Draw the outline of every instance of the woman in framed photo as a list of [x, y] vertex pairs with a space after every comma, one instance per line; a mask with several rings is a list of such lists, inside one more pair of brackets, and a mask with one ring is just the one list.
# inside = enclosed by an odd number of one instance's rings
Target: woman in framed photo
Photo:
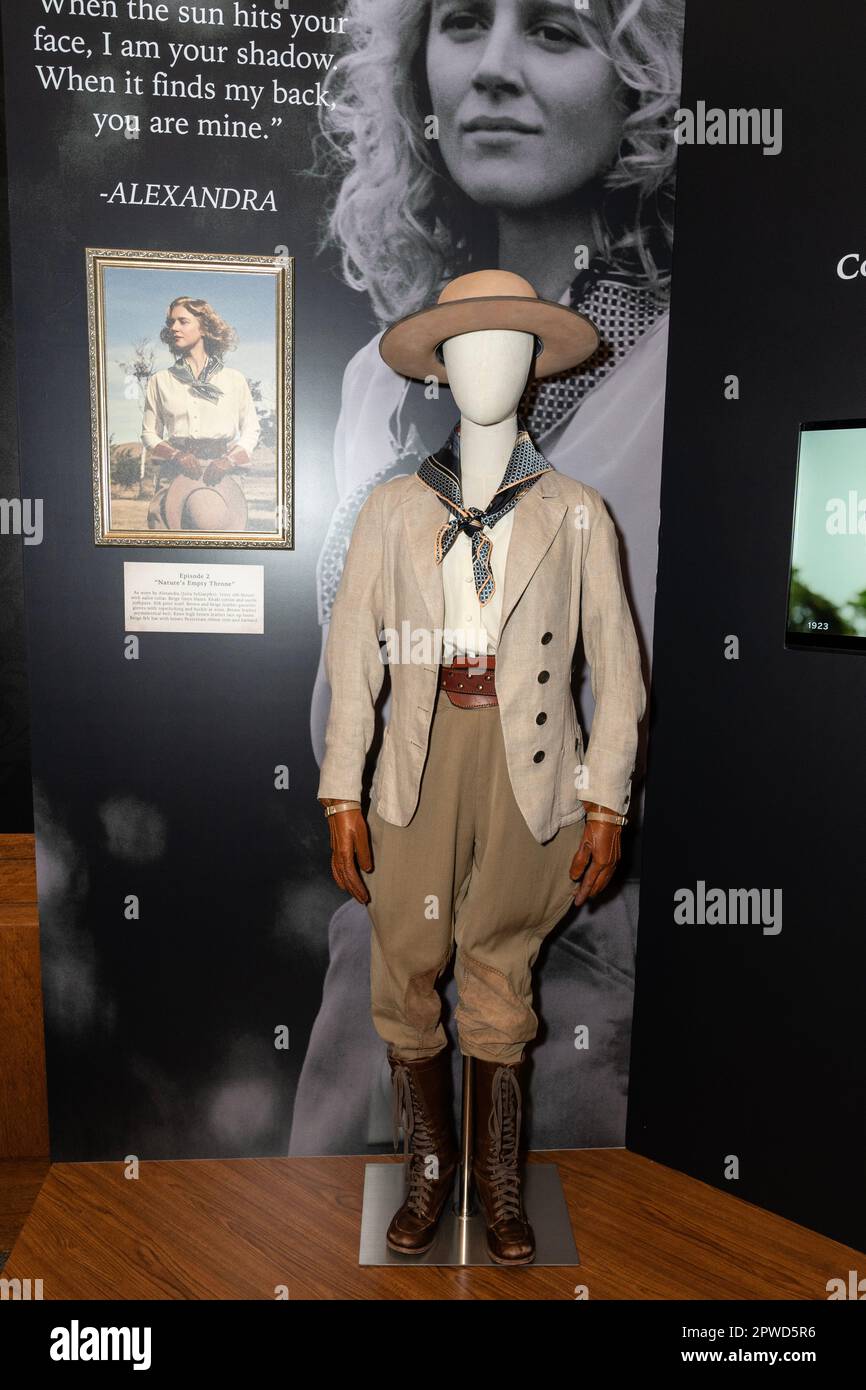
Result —
[[246, 375], [224, 364], [224, 353], [236, 346], [237, 335], [206, 299], [180, 296], [172, 300], [159, 338], [170, 346], [175, 359], [173, 365], [153, 373], [147, 384], [141, 438], [158, 470], [154, 495], [148, 509], [148, 525], [151, 530], [226, 532], [245, 531], [249, 513], [244, 490], [233, 475], [248, 471], [261, 428]]

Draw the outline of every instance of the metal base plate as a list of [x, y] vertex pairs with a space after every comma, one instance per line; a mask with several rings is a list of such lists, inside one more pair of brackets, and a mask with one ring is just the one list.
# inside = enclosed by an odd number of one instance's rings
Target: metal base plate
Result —
[[[484, 1217], [476, 1198], [473, 1214], [463, 1221], [457, 1216], [453, 1203], [448, 1203], [441, 1217], [433, 1246], [422, 1255], [403, 1255], [390, 1250], [385, 1240], [387, 1227], [406, 1194], [404, 1163], [366, 1164], [361, 1228], [359, 1265], [386, 1265], [481, 1266], [508, 1268], [491, 1259], [487, 1249]], [[531, 1164], [524, 1167], [522, 1184], [526, 1213], [536, 1236], [536, 1255], [532, 1265], [516, 1268], [531, 1268], [535, 1266], [578, 1266], [580, 1259], [573, 1237], [558, 1170], [554, 1164]], [[459, 1188], [455, 1182], [455, 1200]]]

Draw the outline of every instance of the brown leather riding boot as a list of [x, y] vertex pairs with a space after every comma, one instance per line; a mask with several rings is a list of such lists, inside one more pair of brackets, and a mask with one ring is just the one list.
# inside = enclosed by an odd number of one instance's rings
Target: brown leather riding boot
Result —
[[[432, 1057], [419, 1060], [404, 1060], [395, 1056], [389, 1046], [388, 1055], [393, 1088], [395, 1145], [397, 1151], [397, 1128], [402, 1123], [404, 1134], [404, 1152], [407, 1156], [407, 1192], [404, 1201], [392, 1219], [387, 1232], [387, 1244], [394, 1251], [420, 1255], [431, 1248], [442, 1211], [453, 1190], [459, 1155], [454, 1126], [452, 1103], [451, 1067], [447, 1046]], [[411, 1142], [411, 1157], [407, 1153]]]
[[519, 1160], [522, 1102], [528, 1063], [526, 1058], [515, 1064], [505, 1065], [476, 1058], [474, 1063], [476, 1076], [473, 1175], [486, 1220], [488, 1252], [494, 1261], [501, 1264], [518, 1265], [531, 1263], [535, 1256], [535, 1236], [524, 1209]]

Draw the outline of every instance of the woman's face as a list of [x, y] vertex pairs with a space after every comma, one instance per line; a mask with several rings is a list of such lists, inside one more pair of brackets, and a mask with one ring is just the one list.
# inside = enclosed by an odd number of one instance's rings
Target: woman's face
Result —
[[188, 352], [201, 340], [202, 334], [199, 320], [191, 312], [187, 306], [178, 305], [171, 311], [168, 320], [169, 332], [175, 352]]
[[475, 201], [500, 207], [529, 207], [569, 197], [613, 161], [619, 145], [625, 109], [625, 89], [608, 59], [586, 43], [586, 33], [596, 34], [589, 19], [568, 0], [432, 0], [426, 52], [428, 82], [438, 126], [440, 152], [455, 182]]

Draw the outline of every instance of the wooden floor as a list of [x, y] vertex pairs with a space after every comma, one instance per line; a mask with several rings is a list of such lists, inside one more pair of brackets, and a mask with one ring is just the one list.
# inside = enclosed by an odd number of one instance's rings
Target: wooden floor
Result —
[[290, 1299], [574, 1299], [576, 1285], [585, 1286], [591, 1299], [786, 1299], [825, 1300], [827, 1280], [862, 1266], [862, 1254], [623, 1149], [532, 1154], [529, 1161], [558, 1163], [582, 1264], [579, 1268], [466, 1269], [358, 1267], [358, 1247], [365, 1163], [400, 1160], [345, 1157], [143, 1162], [137, 1180], [126, 1179], [120, 1163], [32, 1165], [0, 1161], [0, 1209], [27, 1201], [27, 1184], [41, 1187], [2, 1273], [5, 1278], [42, 1278], [44, 1299], [274, 1299], [277, 1286], [286, 1285]]

